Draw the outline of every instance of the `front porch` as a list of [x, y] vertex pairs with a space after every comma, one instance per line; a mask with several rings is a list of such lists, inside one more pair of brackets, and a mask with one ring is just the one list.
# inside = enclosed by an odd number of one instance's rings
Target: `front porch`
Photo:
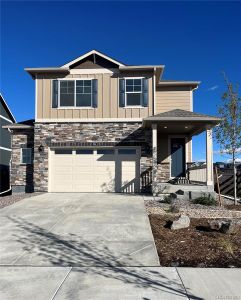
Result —
[[[143, 124], [145, 128], [151, 128], [152, 132], [152, 191], [153, 195], [157, 195], [161, 193], [170, 193], [177, 189], [177, 185], [188, 186], [188, 190], [197, 190], [205, 192], [212, 192], [214, 187], [213, 178], [213, 157], [212, 134], [212, 128], [218, 124], [220, 119], [213, 117], [182, 110], [174, 110], [145, 118]], [[206, 146], [202, 146], [206, 148], [206, 163], [200, 166], [195, 165], [192, 160], [192, 137], [201, 133], [206, 131]]]

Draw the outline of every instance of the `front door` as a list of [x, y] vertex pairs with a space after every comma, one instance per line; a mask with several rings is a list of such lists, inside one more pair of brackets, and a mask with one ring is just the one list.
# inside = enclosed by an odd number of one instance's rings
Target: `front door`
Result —
[[185, 138], [171, 138], [171, 177], [185, 177]]

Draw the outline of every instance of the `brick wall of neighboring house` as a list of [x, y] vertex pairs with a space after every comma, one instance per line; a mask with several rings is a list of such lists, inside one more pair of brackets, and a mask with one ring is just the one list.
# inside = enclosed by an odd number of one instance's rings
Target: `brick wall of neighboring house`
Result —
[[33, 192], [33, 164], [29, 164], [27, 165], [21, 164], [21, 148], [25, 148], [27, 147], [34, 148], [34, 131], [30, 129], [20, 130], [13, 130], [12, 135], [12, 149], [11, 172], [11, 183], [13, 192]]
[[[66, 147], [83, 146], [83, 142], [87, 146], [94, 145], [98, 146], [121, 145], [127, 145], [140, 146], [142, 147], [141, 168], [141, 173], [151, 165], [151, 139], [152, 135], [151, 130], [141, 128], [141, 123], [57, 123], [35, 123], [34, 160], [34, 185], [35, 191], [48, 191], [48, 151], [49, 147]], [[43, 150], [39, 152], [39, 146], [43, 145]]]

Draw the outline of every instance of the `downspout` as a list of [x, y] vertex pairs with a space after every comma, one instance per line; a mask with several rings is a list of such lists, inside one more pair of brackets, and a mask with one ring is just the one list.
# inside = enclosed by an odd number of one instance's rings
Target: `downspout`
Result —
[[157, 114], [156, 113], [156, 67], [154, 68], [153, 83], [153, 115]]

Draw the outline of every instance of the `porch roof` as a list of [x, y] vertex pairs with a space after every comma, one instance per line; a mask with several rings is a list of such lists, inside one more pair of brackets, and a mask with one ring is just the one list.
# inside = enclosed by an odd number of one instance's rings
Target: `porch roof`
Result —
[[147, 128], [152, 126], [153, 124], [157, 124], [158, 131], [168, 133], [176, 134], [180, 133], [184, 134], [195, 135], [200, 133], [205, 130], [206, 130], [207, 126], [212, 127], [220, 123], [221, 119], [214, 116], [207, 115], [179, 109], [173, 110], [157, 114], [143, 119], [143, 126]]

